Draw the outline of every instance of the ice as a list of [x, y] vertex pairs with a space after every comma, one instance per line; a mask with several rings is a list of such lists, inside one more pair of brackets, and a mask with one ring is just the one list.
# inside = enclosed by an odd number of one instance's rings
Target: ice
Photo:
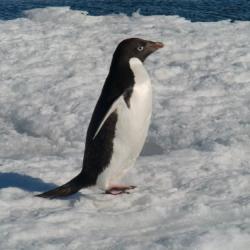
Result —
[[[250, 245], [250, 77], [250, 22], [237, 22], [223, 21], [211, 23], [193, 23], [176, 16], [142, 16], [137, 12], [131, 17], [124, 15], [90, 16], [86, 13], [65, 8], [47, 8], [26, 11], [26, 17], [8, 21], [0, 21], [0, 166], [0, 249], [16, 250], [57, 249], [124, 249], [135, 250], [139, 249], [198, 250], [248, 250]], [[129, 195], [115, 196], [104, 195], [96, 187], [83, 190], [76, 195], [62, 200], [47, 200], [34, 197], [37, 193], [64, 183], [77, 174], [81, 168], [85, 136], [90, 117], [108, 71], [113, 52], [118, 42], [129, 37], [138, 37], [164, 42], [166, 46], [148, 58], [145, 64], [151, 77], [154, 91], [154, 107], [152, 122], [145, 147], [135, 166], [122, 181], [139, 186]]]

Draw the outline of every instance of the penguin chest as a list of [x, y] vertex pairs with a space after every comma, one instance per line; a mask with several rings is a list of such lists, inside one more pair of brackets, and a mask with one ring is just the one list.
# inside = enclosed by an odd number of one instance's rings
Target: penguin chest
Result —
[[114, 148], [116, 143], [120, 143], [124, 145], [124, 151], [126, 150], [128, 155], [137, 157], [141, 150], [146, 138], [150, 121], [152, 110], [152, 92], [150, 82], [134, 86], [132, 94], [129, 101], [129, 106], [124, 102], [118, 107], [117, 112], [118, 118], [116, 126], [114, 142]]
[[133, 166], [143, 147], [148, 131], [152, 110], [152, 89], [149, 77], [141, 62], [136, 65], [137, 70], [132, 67], [131, 68], [134, 74], [135, 83], [132, 90], [132, 93], [128, 101], [127, 101], [121, 96], [115, 112], [117, 113], [117, 119], [113, 141], [113, 150], [110, 162], [109, 164], [97, 179], [97, 185], [104, 189], [106, 189], [118, 179], [124, 175], [129, 168]]
[[129, 61], [130, 67], [134, 75], [134, 84], [130, 98], [127, 103], [123, 102], [119, 106], [117, 110], [118, 118], [115, 134], [116, 135], [117, 143], [121, 142], [124, 146], [124, 151], [126, 151], [129, 159], [135, 160], [139, 154], [144, 144], [147, 134], [150, 122], [151, 115], [152, 111], [152, 88], [151, 84], [150, 79], [142, 63], [139, 59], [133, 58]]

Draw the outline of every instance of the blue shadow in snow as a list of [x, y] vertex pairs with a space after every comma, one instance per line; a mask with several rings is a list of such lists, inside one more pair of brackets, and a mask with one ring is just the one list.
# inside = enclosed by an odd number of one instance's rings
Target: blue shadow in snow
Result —
[[5, 172], [0, 172], [0, 189], [11, 187], [14, 187], [22, 189], [26, 191], [35, 192], [35, 191], [42, 192], [43, 192], [56, 187], [56, 185], [49, 183], [43, 182], [41, 179], [32, 177], [30, 176], [17, 173]]

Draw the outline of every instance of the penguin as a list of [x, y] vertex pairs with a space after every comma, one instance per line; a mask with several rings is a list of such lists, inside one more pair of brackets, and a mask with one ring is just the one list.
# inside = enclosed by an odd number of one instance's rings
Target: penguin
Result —
[[149, 128], [152, 111], [152, 88], [150, 78], [143, 64], [146, 58], [151, 54], [164, 46], [162, 42], [156, 42], [145, 40], [138, 38], [130, 38], [120, 42], [114, 52], [109, 72], [92, 115], [87, 132], [82, 168], [81, 172], [71, 180], [65, 184], [52, 190], [36, 195], [36, 196], [49, 199], [64, 197], [76, 193], [81, 189], [96, 185], [104, 191], [104, 193], [114, 195], [126, 193], [131, 189], [135, 189], [135, 186], [123, 185], [119, 185], [118, 181], [135, 163], [143, 147]]

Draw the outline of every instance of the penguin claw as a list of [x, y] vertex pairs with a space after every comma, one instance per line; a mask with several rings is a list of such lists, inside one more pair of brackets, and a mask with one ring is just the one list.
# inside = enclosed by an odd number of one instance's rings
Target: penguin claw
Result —
[[119, 190], [121, 191], [111, 190], [107, 190], [106, 189], [105, 194], [117, 195], [122, 194], [131, 194], [127, 191], [125, 191]]

